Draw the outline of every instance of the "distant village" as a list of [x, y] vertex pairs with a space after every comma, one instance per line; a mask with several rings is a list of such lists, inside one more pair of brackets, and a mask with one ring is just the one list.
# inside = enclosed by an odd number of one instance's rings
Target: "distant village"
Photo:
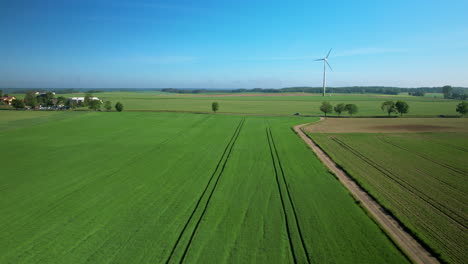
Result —
[[[109, 101], [104, 102], [99, 98], [91, 94], [93, 93], [87, 93], [82, 97], [72, 97], [56, 96], [56, 92], [45, 92], [33, 91], [26, 93], [23, 99], [19, 99], [14, 96], [11, 96], [7, 94], [3, 95], [0, 90], [0, 104], [12, 107], [16, 109], [49, 110], [65, 110], [86, 107], [92, 110], [100, 111], [103, 105], [105, 110], [110, 111], [112, 110], [112, 103]], [[123, 105], [119, 102], [114, 107], [119, 112], [123, 110]]]

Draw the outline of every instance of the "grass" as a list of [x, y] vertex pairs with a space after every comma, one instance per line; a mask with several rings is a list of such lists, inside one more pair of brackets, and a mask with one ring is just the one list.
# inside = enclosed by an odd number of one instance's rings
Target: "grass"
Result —
[[[163, 113], [114, 113], [27, 112], [5, 111], [0, 117], [0, 124], [7, 125], [37, 117], [42, 122], [24, 122], [14, 128], [0, 130], [0, 139], [3, 144], [1, 158], [3, 164], [0, 179], [0, 263], [101, 263], [105, 262], [136, 263], [186, 262], [215, 263], [251, 262], [264, 263], [314, 262], [321, 263], [406, 263], [406, 259], [311, 152], [289, 128], [294, 124], [309, 122], [314, 118], [272, 117], [252, 117]], [[66, 114], [68, 118], [54, 118]]]
[[[323, 101], [329, 101], [334, 105], [340, 103], [351, 103], [356, 104], [359, 108], [359, 113], [355, 116], [385, 116], [386, 114], [379, 109], [383, 101], [390, 100], [402, 100], [407, 101], [410, 106], [410, 111], [408, 116], [427, 116], [450, 115], [457, 115], [456, 106], [460, 101], [428, 97], [419, 97], [404, 95], [395, 95], [349, 94], [332, 94], [331, 96], [323, 97], [316, 94], [307, 94], [297, 93], [291, 96], [222, 96], [210, 94], [199, 95], [183, 94], [175, 94], [156, 92], [106, 92], [93, 94], [106, 101], [109, 100], [114, 104], [118, 101], [122, 102], [126, 110], [130, 110], [137, 111], [141, 110], [148, 111], [186, 111], [207, 112], [211, 112], [211, 103], [217, 100], [220, 104], [220, 112], [235, 113], [274, 114], [291, 115], [295, 113], [300, 113], [304, 115], [322, 115], [323, 113], [319, 111], [319, 107]], [[65, 97], [78, 96], [84, 96], [83, 92], [82, 94], [66, 94], [60, 95]], [[19, 98], [24, 95], [18, 95]]]
[[[429, 132], [403, 133], [363, 133], [365, 121], [371, 129], [367, 132], [376, 132], [371, 128], [388, 121], [396, 127], [395, 120], [358, 120], [361, 122], [344, 122], [338, 130], [338, 120], [329, 123], [329, 132], [343, 132], [341, 133], [326, 133], [327, 121], [315, 130], [312, 125], [308, 133], [328, 154], [354, 178], [373, 196], [390, 211], [421, 240], [426, 244], [445, 261], [452, 263], [463, 263], [468, 256], [464, 246], [468, 240], [466, 230], [468, 186], [467, 182], [468, 166], [466, 162], [468, 149], [468, 123], [465, 119], [451, 120], [444, 120], [443, 124], [438, 124], [436, 120], [426, 119], [420, 120], [415, 119], [413, 123], [421, 123], [436, 127], [433, 134]], [[437, 129], [437, 125], [450, 126], [455, 132], [448, 132], [442, 133]], [[402, 127], [408, 122], [403, 119], [399, 122]], [[346, 129], [360, 133], [345, 133]]]

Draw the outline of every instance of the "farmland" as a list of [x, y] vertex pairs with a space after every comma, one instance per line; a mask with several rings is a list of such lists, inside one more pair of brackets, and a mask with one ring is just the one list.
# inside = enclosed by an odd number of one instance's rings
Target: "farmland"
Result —
[[467, 220], [467, 190], [468, 166], [467, 162], [468, 142], [468, 123], [466, 119], [357, 119], [353, 120], [329, 119], [306, 128], [310, 136], [344, 169], [365, 189], [419, 238], [444, 260], [451, 263], [464, 263], [467, 258], [466, 245], [468, 238], [466, 230]]
[[[334, 105], [339, 103], [356, 104], [359, 108], [358, 116], [366, 116], [387, 115], [379, 109], [383, 101], [390, 100], [405, 100], [410, 106], [409, 116], [419, 116], [458, 115], [455, 110], [455, 106], [460, 101], [428, 97], [419, 97], [404, 95], [391, 96], [387, 95], [352, 94], [334, 94], [330, 96], [324, 97], [309, 93], [275, 94], [267, 96], [264, 94], [204, 94], [200, 95], [184, 94], [178, 94], [155, 92], [104, 92], [93, 94], [104, 100], [111, 100], [114, 104], [118, 101], [122, 102], [125, 106], [125, 110], [136, 111], [178, 111], [201, 112], [211, 112], [211, 102], [218, 101], [220, 105], [220, 112], [233, 113], [266, 114], [270, 114], [291, 115], [295, 113], [300, 113], [304, 115], [321, 115], [319, 107], [323, 100], [329, 101]], [[83, 92], [80, 94], [64, 94], [65, 97], [80, 96], [84, 96]], [[20, 98], [25, 95], [17, 94]]]
[[409, 262], [310, 151], [290, 129], [292, 125], [314, 121], [314, 118], [272, 117], [126, 112], [119, 113], [93, 112], [27, 112], [3, 111], [0, 116], [0, 139], [2, 143], [0, 186], [0, 263], [195, 263], [404, 263]]

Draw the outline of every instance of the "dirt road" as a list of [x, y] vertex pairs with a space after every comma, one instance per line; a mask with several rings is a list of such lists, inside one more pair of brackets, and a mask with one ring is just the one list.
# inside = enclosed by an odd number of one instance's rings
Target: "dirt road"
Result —
[[354, 180], [341, 169], [337, 165], [328, 155], [324, 152], [303, 132], [301, 128], [309, 124], [303, 124], [294, 127], [294, 130], [316, 154], [319, 158], [337, 177], [342, 184], [346, 187], [356, 200], [360, 201], [361, 203], [368, 211], [380, 224], [380, 225], [399, 247], [416, 263], [439, 263], [439, 261], [435, 258], [424, 248], [408, 233], [404, 229], [393, 217], [385, 212], [384, 208], [365, 192], [361, 187], [356, 184]]

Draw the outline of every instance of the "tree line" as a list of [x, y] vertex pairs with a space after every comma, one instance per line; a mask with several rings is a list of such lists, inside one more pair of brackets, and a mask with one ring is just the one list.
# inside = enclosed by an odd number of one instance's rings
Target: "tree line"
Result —
[[331, 103], [326, 101], [324, 101], [320, 107], [320, 111], [324, 113], [324, 114], [326, 118], [327, 114], [334, 112], [333, 111], [338, 114], [339, 117], [344, 112], [346, 112], [351, 116], [356, 113], [358, 113], [358, 109], [357, 105], [353, 104], [348, 104], [340, 103], [333, 107]]
[[[320, 107], [320, 111], [324, 113], [325, 117], [334, 111], [339, 116], [341, 116], [341, 113], [346, 112], [351, 116], [358, 112], [358, 107], [354, 104], [346, 104], [340, 103], [333, 107], [330, 102], [324, 101]], [[399, 101], [395, 101], [397, 102], [389, 100], [382, 103], [380, 109], [385, 112], [390, 118], [391, 114], [400, 114], [400, 116], [409, 113], [410, 106], [404, 101], [397, 100]], [[468, 112], [468, 102], [464, 101], [456, 105], [456, 111], [462, 115], [466, 115]]]
[[[349, 87], [327, 87], [327, 93], [351, 93], [364, 94], [368, 93], [392, 95], [397, 95], [400, 93], [407, 93], [414, 96], [423, 96], [427, 93], [443, 93], [445, 87], [451, 87], [453, 95], [457, 96], [451, 99], [460, 99], [464, 96], [466, 97], [468, 93], [468, 88], [447, 86], [441, 87], [430, 87], [408, 88], [395, 87], [373, 86], [353, 86]], [[238, 89], [225, 90], [227, 89], [184, 89], [170, 88], [160, 89], [164, 92], [186, 94], [213, 93], [289, 93], [293, 92], [316, 93], [321, 93], [323, 88], [321, 87], [288, 87], [277, 89], [269, 88]]]
[[445, 99], [455, 99], [464, 100], [468, 99], [468, 95], [463, 92], [465, 91], [461, 91], [450, 86], [446, 85], [447, 86], [442, 87], [442, 92], [444, 96]]

